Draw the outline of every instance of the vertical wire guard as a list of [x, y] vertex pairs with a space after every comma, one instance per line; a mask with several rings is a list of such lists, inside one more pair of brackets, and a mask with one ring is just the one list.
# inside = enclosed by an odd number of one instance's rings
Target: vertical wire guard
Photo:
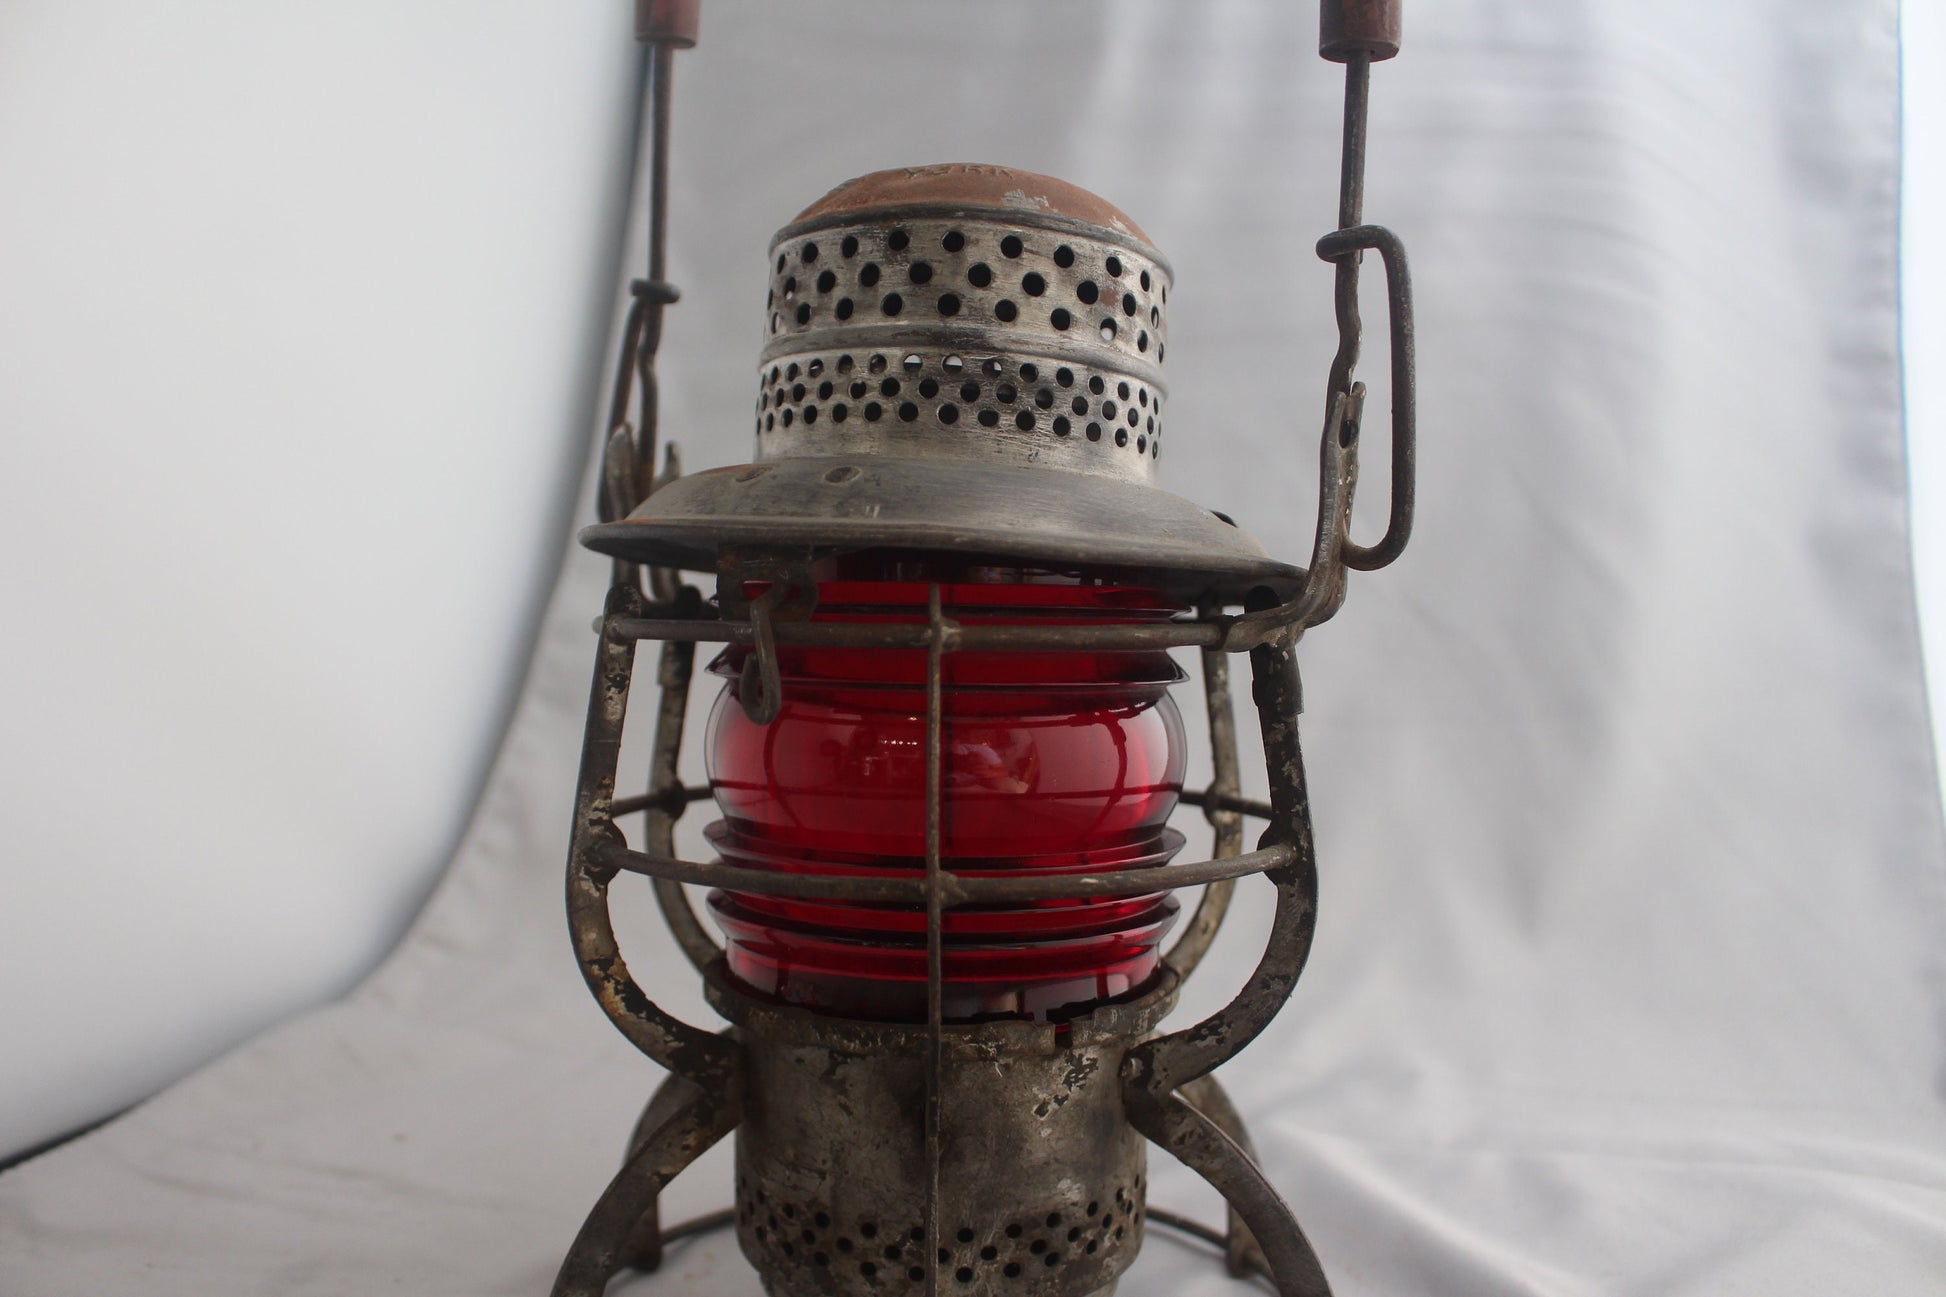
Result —
[[928, 603], [930, 630], [928, 643], [926, 761], [927, 1001], [928, 1029], [925, 1107], [925, 1247], [926, 1297], [939, 1297], [940, 1203], [943, 1040], [943, 938], [941, 846], [943, 727], [943, 658], [947, 631], [938, 584], [930, 586]]

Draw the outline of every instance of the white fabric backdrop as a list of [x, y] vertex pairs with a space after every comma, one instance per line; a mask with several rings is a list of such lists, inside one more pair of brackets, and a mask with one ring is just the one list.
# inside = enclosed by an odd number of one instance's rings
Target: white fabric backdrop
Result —
[[[1350, 605], [1303, 652], [1324, 887], [1317, 952], [1289, 1010], [1225, 1077], [1343, 1294], [1934, 1294], [1946, 1286], [1946, 880], [1906, 562], [1896, 326], [1897, 35], [1892, 3], [1454, 2], [1412, 8], [1407, 56], [1377, 72], [1370, 214], [1407, 236], [1420, 286], [1423, 436], [1420, 534], [1401, 566], [1355, 584]], [[1329, 273], [1307, 250], [1331, 219], [1338, 79], [1312, 57], [1311, 5], [1150, 3], [914, 6], [879, 0], [771, 6], [716, 0], [699, 50], [681, 59], [672, 276], [686, 288], [665, 348], [666, 424], [695, 468], [740, 459], [768, 232], [839, 178], [898, 162], [980, 158], [1065, 176], [1127, 207], [1176, 263], [1171, 489], [1235, 513], [1277, 552], [1298, 553], [1309, 522], [1315, 412], [1330, 344]], [[404, 947], [352, 997], [263, 1037], [97, 1133], [0, 1178], [0, 1291], [539, 1293], [656, 1079], [585, 999], [561, 929], [558, 871], [603, 565], [569, 557], [514, 725], [458, 859]], [[630, 1293], [755, 1293], [730, 1243], [694, 1244]], [[1233, 1292], [1210, 1261], [1154, 1235], [1126, 1291]], [[639, 888], [624, 939], [671, 1006], [705, 1015]], [[1206, 1008], [1242, 978], [1261, 932], [1247, 903], [1190, 1001]], [[672, 1216], [728, 1199], [722, 1150], [678, 1183]], [[1215, 1216], [1211, 1195], [1159, 1156], [1152, 1200]]]

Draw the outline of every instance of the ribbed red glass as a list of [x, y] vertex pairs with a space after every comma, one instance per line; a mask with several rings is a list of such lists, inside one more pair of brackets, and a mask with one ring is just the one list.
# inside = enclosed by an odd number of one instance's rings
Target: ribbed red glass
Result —
[[[943, 657], [942, 861], [969, 876], [1092, 872], [1167, 863], [1183, 839], [1164, 825], [1180, 794], [1185, 757], [1181, 718], [1166, 690], [1181, 674], [1164, 652], [951, 653]], [[735, 694], [745, 648], [726, 651], [713, 668], [730, 678], [711, 715], [706, 759], [723, 818], [707, 831], [722, 860], [739, 866], [790, 872], [924, 876], [927, 654], [922, 650], [780, 649], [784, 702], [778, 718], [761, 728], [747, 719]], [[1054, 1019], [1142, 989], [1159, 968], [1159, 944], [1178, 913], [1173, 895], [1051, 900], [1022, 906], [953, 908], [944, 915], [944, 1012], [950, 1021], [1006, 1017]], [[739, 982], [761, 994], [847, 1016], [916, 1021], [927, 1012], [924, 907], [806, 901], [715, 891], [708, 905], [727, 937], [727, 968]], [[1166, 620], [1178, 611], [1151, 591], [979, 569], [938, 575], [948, 615], [964, 623], [1134, 624]], [[925, 622], [929, 585], [895, 564], [854, 565], [820, 584], [819, 623]]]

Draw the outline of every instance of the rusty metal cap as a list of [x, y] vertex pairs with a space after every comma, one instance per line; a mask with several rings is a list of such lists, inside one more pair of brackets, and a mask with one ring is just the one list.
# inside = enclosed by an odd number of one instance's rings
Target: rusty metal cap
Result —
[[1136, 224], [1108, 202], [1057, 179], [1007, 168], [955, 163], [874, 173], [835, 188], [777, 234], [770, 248], [765, 327], [754, 405], [755, 463], [679, 479], [656, 492], [625, 520], [586, 529], [582, 541], [600, 551], [648, 563], [713, 569], [722, 550], [761, 544], [841, 549], [904, 546], [1128, 570], [1182, 590], [1239, 592], [1257, 584], [1290, 589], [1299, 576], [1226, 519], [1154, 486], [1165, 440], [1167, 308], [1173, 273]]

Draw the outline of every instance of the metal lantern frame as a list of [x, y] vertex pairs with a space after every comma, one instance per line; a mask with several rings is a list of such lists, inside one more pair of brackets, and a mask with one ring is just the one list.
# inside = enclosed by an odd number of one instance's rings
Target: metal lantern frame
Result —
[[[554, 1297], [596, 1297], [623, 1267], [655, 1268], [667, 1242], [714, 1227], [749, 1224], [745, 1205], [664, 1229], [658, 1199], [672, 1178], [744, 1120], [745, 1039], [900, 1060], [922, 1077], [925, 1165], [920, 1230], [902, 1254], [931, 1297], [947, 1289], [951, 1243], [940, 1207], [941, 1145], [956, 1059], [993, 1061], [1003, 1090], [1034, 1075], [1032, 1061], [1079, 1050], [1118, 1072], [1114, 1099], [1131, 1127], [1202, 1175], [1230, 1204], [1221, 1231], [1146, 1206], [1139, 1174], [1101, 1221], [1120, 1246], [1088, 1257], [1110, 1286], [1139, 1243], [1145, 1218], [1220, 1245], [1233, 1274], [1262, 1273], [1284, 1297], [1318, 1297], [1330, 1290], [1311, 1244], [1261, 1168], [1240, 1116], [1213, 1075], [1266, 1028], [1291, 994], [1309, 956], [1316, 919], [1317, 863], [1299, 729], [1298, 638], [1342, 606], [1350, 570], [1375, 570], [1396, 559], [1410, 534], [1414, 506], [1415, 412], [1412, 302], [1404, 251], [1396, 236], [1361, 219], [1369, 65], [1398, 52], [1398, 2], [1324, 0], [1323, 55], [1347, 66], [1339, 229], [1318, 241], [1318, 256], [1335, 264], [1339, 345], [1328, 382], [1312, 560], [1288, 599], [1261, 588], [1234, 614], [1235, 594], [1208, 593], [1191, 619], [1144, 626], [963, 625], [946, 614], [934, 583], [925, 622], [859, 625], [812, 622], [815, 547], [740, 548], [721, 557], [714, 604], [673, 570], [616, 559], [602, 616], [567, 866], [567, 906], [574, 949], [588, 987], [621, 1034], [670, 1073], [642, 1113], [625, 1163], [593, 1208], [558, 1273]], [[1214, 770], [1209, 787], [1181, 795], [1213, 825], [1213, 856], [1201, 862], [1052, 877], [964, 877], [941, 860], [943, 664], [948, 653], [1152, 650], [1198, 648]], [[674, 829], [685, 808], [712, 795], [677, 773], [698, 642], [747, 647], [740, 699], [756, 721], [774, 716], [782, 693], [777, 651], [785, 647], [902, 649], [927, 653], [924, 875], [866, 877], [779, 873], [678, 857]], [[1148, 992], [1062, 1022], [943, 1021], [943, 913], [956, 906], [1124, 896], [1201, 886], [1206, 890]], [[724, 973], [721, 948], [691, 908], [686, 884], [785, 898], [925, 907], [928, 1011], [923, 1025], [848, 1020], [743, 994]], [[638, 9], [652, 120], [649, 277], [634, 282], [602, 466], [601, 517], [616, 520], [678, 472], [673, 445], [657, 477], [655, 356], [664, 310], [678, 295], [663, 279], [672, 51], [695, 42], [695, 3], [643, 0]], [[1386, 269], [1391, 350], [1391, 500], [1386, 534], [1369, 548], [1350, 540], [1364, 385], [1353, 380], [1360, 345], [1359, 264], [1363, 250], [1378, 251]], [[610, 885], [625, 873], [651, 878], [661, 914], [729, 1028], [715, 1031], [679, 1020], [653, 1001], [623, 959], [610, 917]], [[1237, 880], [1262, 873], [1277, 889], [1271, 930], [1259, 963], [1230, 1004], [1188, 1028], [1154, 1034], [1222, 927]], [[639, 644], [659, 642], [658, 700], [646, 792], [617, 797], [617, 771]], [[1269, 784], [1267, 800], [1242, 796], [1229, 663], [1247, 653]], [[893, 528], [845, 548], [906, 543]], [[1244, 850], [1246, 818], [1266, 824], [1253, 849]], [[634, 846], [618, 821], [644, 817]]]

